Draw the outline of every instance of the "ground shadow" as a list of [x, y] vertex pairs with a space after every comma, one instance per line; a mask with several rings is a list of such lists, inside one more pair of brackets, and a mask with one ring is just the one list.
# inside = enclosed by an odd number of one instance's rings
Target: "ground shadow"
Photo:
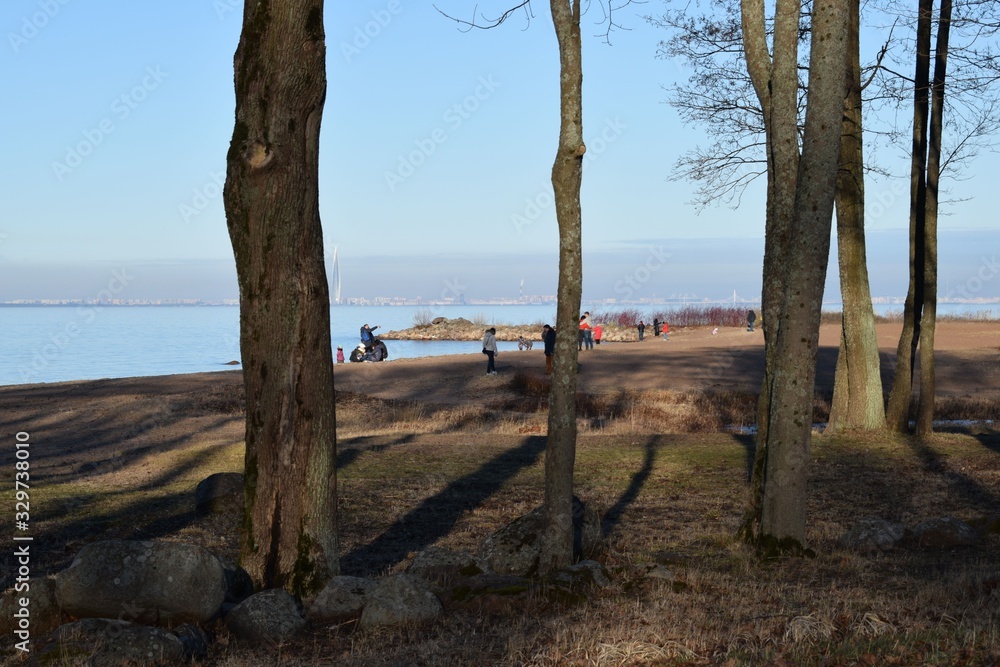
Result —
[[535, 465], [546, 444], [546, 437], [532, 436], [524, 439], [522, 444], [497, 456], [472, 473], [450, 483], [441, 491], [423, 502], [394, 523], [375, 540], [342, 556], [341, 565], [342, 573], [360, 576], [374, 575], [382, 572], [405, 559], [410, 552], [423, 550], [449, 533], [464, 513], [479, 506], [502, 487], [504, 483], [523, 469]]
[[654, 466], [656, 453], [656, 437], [650, 437], [645, 444], [645, 452], [643, 464], [639, 470], [634, 473], [629, 485], [613, 506], [606, 511], [601, 521], [601, 527], [602, 537], [607, 539], [617, 526], [628, 507], [634, 503], [648, 480]]

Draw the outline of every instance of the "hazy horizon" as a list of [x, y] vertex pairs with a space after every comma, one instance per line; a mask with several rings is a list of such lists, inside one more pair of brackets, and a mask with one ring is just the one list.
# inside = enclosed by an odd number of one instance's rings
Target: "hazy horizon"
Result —
[[[584, 253], [584, 300], [616, 299], [623, 301], [676, 298], [726, 300], [736, 292], [741, 299], [759, 300], [764, 239], [648, 239], [617, 250]], [[557, 257], [555, 251], [533, 253], [440, 253], [415, 257], [387, 255], [358, 257], [340, 254], [343, 297], [371, 299], [378, 297], [424, 298], [429, 300], [511, 298], [523, 295], [555, 295], [557, 284]], [[212, 301], [239, 298], [233, 258], [192, 260], [61, 262], [24, 262], [0, 261], [0, 300], [91, 299], [108, 288], [121, 299], [197, 299]], [[983, 251], [1000, 247], [1000, 231], [956, 232], [942, 231], [940, 241], [939, 298], [1000, 298], [1000, 270], [995, 253]], [[873, 297], [902, 297], [907, 293], [906, 230], [883, 230], [869, 233], [869, 270]], [[840, 301], [835, 246], [827, 279], [825, 301]]]

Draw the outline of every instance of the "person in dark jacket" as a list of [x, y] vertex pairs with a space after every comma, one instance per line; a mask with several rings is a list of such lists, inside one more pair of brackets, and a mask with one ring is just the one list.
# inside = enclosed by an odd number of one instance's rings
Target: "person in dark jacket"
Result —
[[361, 342], [367, 350], [370, 350], [373, 346], [375, 340], [373, 331], [379, 328], [379, 324], [372, 328], [366, 323], [360, 328], [360, 336]]
[[747, 332], [753, 332], [754, 328], [754, 324], [756, 319], [756, 314], [752, 309], [748, 310], [747, 317]]
[[646, 327], [643, 321], [640, 320], [637, 326], [638, 334], [638, 341], [644, 341], [644, 335]]
[[546, 373], [551, 375], [556, 336], [556, 329], [545, 323], [542, 332], [542, 339], [544, 347], [544, 352], [546, 363]]

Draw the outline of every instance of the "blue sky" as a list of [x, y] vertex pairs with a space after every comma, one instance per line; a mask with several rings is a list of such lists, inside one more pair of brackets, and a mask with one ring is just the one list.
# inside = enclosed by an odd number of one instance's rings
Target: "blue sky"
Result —
[[[136, 277], [135, 296], [235, 296], [235, 278], [221, 195], [234, 108], [232, 61], [241, 26], [242, 2], [235, 0], [185, 0], [175, 3], [119, 3], [72, 0], [8, 0], [0, 10], [7, 133], [2, 176], [6, 209], [0, 224], [0, 299], [86, 296], [108, 280], [109, 267], [128, 268]], [[554, 293], [554, 270], [557, 236], [549, 176], [558, 130], [558, 58], [547, 2], [536, 2], [531, 23], [518, 14], [497, 30], [462, 32], [430, 6], [401, 0], [327, 2], [328, 93], [321, 138], [321, 207], [327, 247], [339, 246], [346, 295], [434, 293], [450, 279], [476, 285], [474, 296], [510, 295], [521, 277], [530, 293]], [[676, 248], [663, 270], [634, 296], [692, 293], [707, 296], [758, 292], [764, 202], [759, 187], [751, 188], [738, 211], [716, 206], [699, 214], [689, 203], [692, 184], [668, 181], [672, 164], [683, 151], [706, 141], [698, 129], [681, 126], [662, 88], [688, 75], [679, 65], [655, 58], [657, 42], [665, 36], [640, 18], [661, 8], [655, 0], [620, 12], [618, 21], [632, 30], [614, 32], [612, 47], [603, 43], [598, 5], [584, 19], [585, 136], [589, 149], [583, 189], [586, 272], [585, 297], [622, 296], [615, 287], [660, 248]], [[996, 250], [992, 192], [1000, 174], [1000, 159], [989, 153], [979, 157], [969, 179], [955, 185], [956, 202], [941, 223], [942, 232], [964, 240], [961, 252], [942, 249], [945, 279], [960, 283]], [[875, 293], [905, 293], [906, 194], [901, 181], [868, 182], [870, 228], [874, 255], [889, 258]], [[439, 7], [466, 17], [471, 4], [440, 0]], [[885, 161], [905, 175], [906, 163], [896, 154]], [[483, 12], [503, 3], [481, 2]], [[511, 256], [527, 257], [515, 268]]]

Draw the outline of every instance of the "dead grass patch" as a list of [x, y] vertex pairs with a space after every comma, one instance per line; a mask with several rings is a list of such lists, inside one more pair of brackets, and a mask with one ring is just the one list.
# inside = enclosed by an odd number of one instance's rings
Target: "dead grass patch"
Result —
[[[944, 551], [908, 547], [874, 557], [843, 551], [836, 541], [856, 521], [873, 515], [911, 525], [946, 514], [969, 521], [1000, 515], [1000, 434], [994, 431], [945, 433], [921, 440], [898, 436], [815, 436], [806, 536], [817, 558], [761, 561], [734, 537], [747, 500], [747, 470], [753, 454], [751, 437], [719, 432], [667, 433], [665, 425], [708, 429], [709, 422], [735, 422], [754, 406], [746, 396], [703, 396], [664, 391], [642, 396], [625, 393], [592, 397], [584, 404], [575, 471], [576, 492], [602, 514], [607, 546], [603, 560], [614, 582], [576, 606], [532, 598], [519, 607], [490, 613], [450, 612], [429, 627], [358, 632], [352, 624], [316, 628], [277, 650], [257, 652], [234, 645], [221, 624], [209, 628], [218, 638], [203, 666], [421, 665], [965, 665], [986, 665], [1000, 661], [1000, 534], [986, 533], [980, 546]], [[474, 552], [484, 537], [541, 503], [545, 438], [515, 432], [545, 415], [492, 406], [479, 408], [396, 403], [342, 393], [338, 397], [340, 533], [343, 573], [368, 576], [404, 570], [419, 550], [432, 545]], [[142, 456], [122, 455], [120, 468], [89, 476], [68, 475], [56, 481], [39, 459], [39, 512], [33, 564], [39, 574], [63, 568], [85, 542], [113, 537], [180, 540], [202, 544], [225, 558], [234, 559], [239, 542], [239, 522], [219, 517], [197, 517], [192, 512], [194, 483], [210, 473], [241, 468], [241, 444], [214, 435], [165, 444], [153, 427], [138, 430], [119, 446], [142, 448]], [[221, 407], [204, 399], [190, 423], [209, 435]], [[664, 578], [644, 580], [643, 573], [658, 563]], [[521, 394], [542, 391], [526, 383]]]

